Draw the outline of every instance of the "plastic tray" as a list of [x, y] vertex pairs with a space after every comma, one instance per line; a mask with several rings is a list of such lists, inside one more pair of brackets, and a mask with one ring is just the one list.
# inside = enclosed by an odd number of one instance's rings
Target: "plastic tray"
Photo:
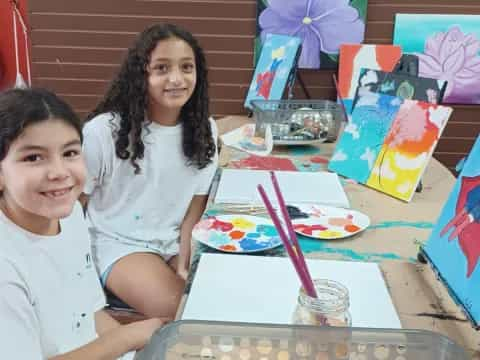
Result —
[[299, 359], [326, 360], [335, 359], [390, 360], [460, 360], [467, 359], [465, 352], [451, 340], [441, 335], [429, 331], [349, 328], [254, 324], [196, 321], [182, 321], [169, 324], [155, 333], [150, 342], [138, 356], [138, 360], [216, 359], [265, 360]]
[[[337, 138], [341, 122], [344, 121], [344, 114], [340, 105], [330, 100], [252, 100], [251, 104], [253, 113], [256, 121], [256, 131], [258, 136], [263, 136], [267, 124], [272, 125], [272, 134], [275, 141], [283, 141], [288, 143], [288, 140], [278, 138], [279, 135], [274, 125], [282, 125], [291, 124], [295, 118], [295, 113], [300, 118], [302, 113], [309, 114], [317, 112], [320, 114], [325, 111], [330, 112], [332, 116], [332, 122], [328, 129], [328, 133], [326, 138], [320, 139], [316, 138], [307, 140], [326, 141], [333, 141]], [[293, 138], [289, 141], [295, 141]]]

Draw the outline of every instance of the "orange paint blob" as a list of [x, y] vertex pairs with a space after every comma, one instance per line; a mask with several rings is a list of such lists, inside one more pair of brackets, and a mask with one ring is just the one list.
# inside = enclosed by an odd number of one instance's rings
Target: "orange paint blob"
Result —
[[353, 233], [359, 231], [360, 229], [361, 228], [355, 225], [351, 224], [349, 225], [347, 225], [343, 228], [348, 232]]
[[223, 245], [219, 247], [222, 250], [226, 251], [230, 251], [232, 252], [237, 250], [235, 246], [233, 245]]
[[231, 239], [236, 240], [240, 239], [244, 237], [245, 233], [241, 231], [236, 230], [231, 232], [230, 231], [229, 235]]

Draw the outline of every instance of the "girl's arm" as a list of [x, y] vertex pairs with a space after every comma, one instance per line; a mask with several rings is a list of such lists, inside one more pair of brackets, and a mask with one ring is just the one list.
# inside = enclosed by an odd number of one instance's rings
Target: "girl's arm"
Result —
[[189, 267], [191, 247], [191, 238], [193, 227], [200, 219], [205, 209], [208, 198], [208, 195], [195, 195], [192, 200], [180, 228], [180, 247], [177, 271], [177, 274], [185, 280], [187, 276]]
[[97, 360], [115, 360], [127, 352], [143, 348], [148, 341], [155, 330], [162, 326], [162, 321], [156, 318], [136, 322], [121, 326], [114, 327], [106, 331], [95, 340], [77, 349], [64, 354], [49, 358], [49, 360], [82, 360], [86, 359]]
[[104, 310], [100, 310], [95, 313], [95, 325], [96, 331], [99, 336], [101, 336], [105, 333], [115, 328], [121, 327], [121, 324], [116, 320], [108, 313]]

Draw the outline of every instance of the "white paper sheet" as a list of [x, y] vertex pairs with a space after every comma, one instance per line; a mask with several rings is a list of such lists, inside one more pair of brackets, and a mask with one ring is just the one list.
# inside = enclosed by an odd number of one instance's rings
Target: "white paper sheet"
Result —
[[[349, 202], [345, 192], [336, 173], [320, 172], [275, 171], [283, 196], [287, 204], [292, 203], [304, 203], [323, 204], [333, 206], [349, 208]], [[257, 184], [262, 184], [272, 202], [276, 203], [276, 198], [270, 178], [270, 172], [262, 170], [223, 169], [215, 198], [215, 203], [232, 203], [263, 204], [257, 189]]]
[[[266, 257], [246, 255], [218, 254], [202, 254], [202, 255], [181, 319], [209, 320], [260, 323], [289, 324], [296, 306], [300, 282], [289, 259], [282, 257]], [[401, 324], [387, 289], [378, 265], [374, 263], [351, 262], [312, 259], [307, 261], [312, 278], [326, 278], [340, 282], [350, 290], [350, 311], [352, 318], [352, 326], [359, 327], [386, 328], [401, 328]]]

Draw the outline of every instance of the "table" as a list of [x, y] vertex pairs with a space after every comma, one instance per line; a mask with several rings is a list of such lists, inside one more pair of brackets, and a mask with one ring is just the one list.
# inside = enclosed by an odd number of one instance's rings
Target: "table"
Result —
[[[410, 203], [406, 203], [349, 180], [342, 180], [343, 184], [351, 203], [351, 207], [367, 214], [371, 220], [371, 226], [366, 231], [345, 240], [321, 241], [300, 237], [300, 244], [307, 257], [314, 258], [379, 262], [394, 303], [404, 328], [410, 328], [430, 330], [446, 335], [471, 352], [474, 359], [480, 359], [480, 336], [470, 325], [458, 306], [452, 300], [444, 286], [437, 279], [429, 265], [420, 264], [417, 260], [418, 247], [427, 240], [431, 230], [439, 215], [455, 181], [454, 176], [440, 163], [432, 157], [423, 178], [423, 191], [415, 194]], [[299, 171], [316, 171], [324, 169], [334, 149], [334, 144], [321, 144], [315, 147], [275, 148], [273, 155], [290, 158]], [[229, 148], [224, 147], [220, 154], [220, 167], [232, 167], [255, 166], [253, 160], [248, 154]], [[220, 134], [250, 122], [249, 118], [238, 116], [230, 116], [217, 121]], [[200, 244], [195, 244], [192, 259], [192, 270], [187, 284], [184, 301], [188, 295], [189, 287], [194, 277], [196, 266], [202, 252], [214, 251]], [[222, 208], [212, 202], [218, 181], [218, 176], [212, 187], [207, 213], [220, 213]], [[269, 255], [284, 255], [281, 250], [271, 250]]]

